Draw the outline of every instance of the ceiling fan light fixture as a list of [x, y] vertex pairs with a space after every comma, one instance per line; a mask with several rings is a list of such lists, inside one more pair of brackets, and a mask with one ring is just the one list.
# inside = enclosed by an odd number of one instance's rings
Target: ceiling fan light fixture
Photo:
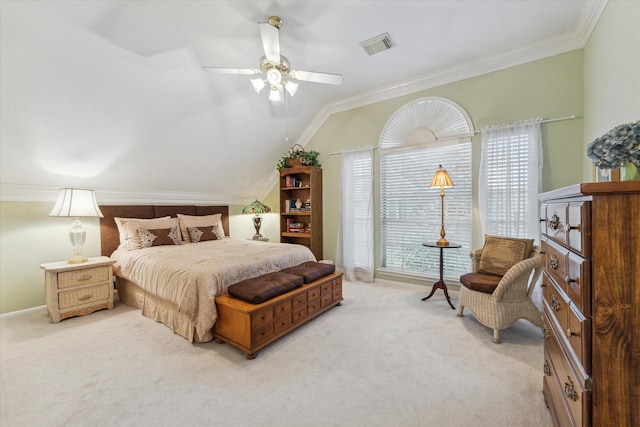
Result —
[[290, 96], [294, 96], [297, 91], [299, 85], [297, 82], [291, 81], [287, 81], [283, 83], [286, 90]]
[[278, 103], [283, 100], [282, 99], [282, 95], [281, 93], [282, 89], [282, 85], [278, 84], [279, 85], [272, 85], [270, 90], [269, 99], [274, 103]]
[[256, 91], [258, 93], [260, 93], [262, 89], [266, 86], [266, 80], [265, 80], [261, 78], [255, 78], [250, 80], [251, 83], [253, 87]]

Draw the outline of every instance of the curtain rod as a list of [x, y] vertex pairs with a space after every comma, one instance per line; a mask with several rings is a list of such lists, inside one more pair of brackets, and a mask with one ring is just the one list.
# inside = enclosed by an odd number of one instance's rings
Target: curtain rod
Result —
[[[576, 118], [575, 114], [570, 116], [560, 117], [559, 118], [545, 119], [541, 120], [540, 123], [546, 123], [559, 121], [570, 120], [575, 119]], [[483, 132], [481, 130], [477, 130], [473, 132], [475, 133], [473, 134], [479, 134]], [[510, 125], [506, 125], [504, 126], [508, 126]]]
[[[539, 123], [546, 123], [559, 121], [570, 120], [574, 119], [577, 117], [574, 115], [570, 115], [572, 116], [567, 116], [563, 117], [548, 119], [544, 119]], [[381, 148], [377, 146], [375, 147], [366, 147], [358, 148], [351, 150], [347, 150], [350, 151], [354, 151], [360, 149], [371, 149], [376, 150]], [[346, 151], [341, 151], [339, 152], [331, 152], [327, 154], [329, 155], [335, 155], [342, 154]], [[477, 130], [473, 132], [474, 135], [479, 134], [483, 131]], [[457, 136], [454, 139], [460, 138]], [[440, 142], [445, 140], [439, 140]], [[459, 137], [463, 137], [465, 136], [461, 136]]]

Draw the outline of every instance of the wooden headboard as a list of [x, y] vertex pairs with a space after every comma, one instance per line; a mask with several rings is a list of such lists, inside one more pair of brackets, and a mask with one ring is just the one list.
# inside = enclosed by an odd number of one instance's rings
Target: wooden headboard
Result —
[[101, 205], [100, 209], [104, 217], [100, 219], [101, 253], [104, 256], [109, 256], [116, 250], [119, 245], [119, 233], [114, 219], [115, 217], [134, 218], [141, 218], [146, 219], [167, 216], [177, 217], [177, 213], [188, 215], [207, 215], [221, 213], [223, 226], [226, 235], [229, 236], [229, 227], [228, 206], [206, 206], [184, 205], [169, 206], [163, 205]]

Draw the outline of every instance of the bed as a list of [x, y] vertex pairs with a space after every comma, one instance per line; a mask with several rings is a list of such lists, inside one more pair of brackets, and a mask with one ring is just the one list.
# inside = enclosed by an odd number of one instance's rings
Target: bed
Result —
[[213, 339], [213, 328], [218, 315], [214, 301], [216, 296], [226, 294], [229, 286], [242, 280], [316, 260], [309, 248], [301, 245], [265, 242], [229, 237], [228, 206], [154, 206], [150, 205], [118, 206], [99, 206], [104, 216], [100, 221], [102, 254], [115, 260], [114, 273], [120, 301], [142, 310], [142, 314], [164, 324], [176, 333], [193, 342], [206, 342]]

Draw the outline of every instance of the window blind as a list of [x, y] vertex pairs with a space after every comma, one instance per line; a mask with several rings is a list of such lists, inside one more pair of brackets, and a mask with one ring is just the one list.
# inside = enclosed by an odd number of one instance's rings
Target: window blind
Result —
[[381, 268], [391, 273], [410, 273], [439, 277], [439, 250], [421, 246], [425, 242], [438, 240], [440, 236], [441, 216], [440, 188], [428, 188], [431, 180], [440, 163], [446, 169], [454, 183], [454, 187], [445, 189], [444, 208], [446, 237], [449, 242], [461, 244], [462, 249], [444, 251], [444, 277], [457, 280], [460, 275], [469, 271], [468, 254], [471, 248], [472, 175], [471, 170], [471, 142], [385, 153], [380, 154]]
[[350, 253], [353, 258], [353, 267], [373, 272], [373, 242], [373, 221], [372, 210], [373, 206], [372, 199], [372, 155], [370, 151], [361, 153], [357, 153], [351, 157], [351, 192], [348, 196], [352, 200], [353, 228], [351, 235], [353, 244]]

